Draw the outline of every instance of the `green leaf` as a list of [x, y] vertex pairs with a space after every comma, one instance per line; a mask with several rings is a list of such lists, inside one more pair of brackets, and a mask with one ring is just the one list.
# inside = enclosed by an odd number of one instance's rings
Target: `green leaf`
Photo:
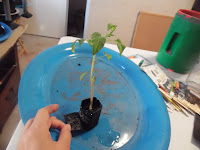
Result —
[[120, 56], [121, 56], [123, 52], [126, 47], [127, 46], [123, 45], [120, 39], [118, 39], [114, 41], [117, 42], [117, 46], [120, 52]]
[[117, 46], [120, 52], [120, 56], [121, 56], [123, 52], [126, 47], [121, 43], [119, 43], [118, 41]]
[[73, 49], [71, 50], [74, 54], [75, 52], [75, 44], [77, 40], [75, 40], [71, 47]]
[[99, 32], [94, 32], [91, 36], [91, 40], [93, 40], [102, 36], [101, 35]]
[[110, 23], [107, 25], [107, 29], [108, 31], [113, 28], [114, 29], [116, 29], [117, 25], [114, 25]]
[[106, 37], [108, 37], [115, 36], [111, 33], [107, 34], [106, 33]]
[[110, 34], [112, 34], [115, 30], [117, 26], [118, 25], [108, 24], [107, 28], [108, 32], [110, 29]]
[[88, 73], [82, 73], [80, 77], [80, 80], [82, 80], [82, 78]]
[[118, 42], [116, 43], [122, 43], [120, 39], [118, 39], [114, 41]]
[[93, 46], [93, 41], [91, 40], [86, 41], [92, 46]]
[[88, 40], [88, 42], [93, 48], [93, 55], [94, 55], [100, 51], [104, 45], [106, 41], [106, 38], [105, 37], [101, 37], [101, 34], [97, 32], [94, 32], [91, 37], [91, 40]]
[[78, 40], [79, 42], [79, 46], [81, 46], [85, 40], [86, 39], [82, 39]]
[[93, 46], [92, 44], [93, 50], [93, 55], [97, 54], [103, 47], [106, 41], [106, 38], [104, 37], [97, 37], [99, 38], [94, 38], [96, 39], [92, 40]]
[[109, 23], [107, 26], [107, 29], [108, 31], [112, 28], [113, 24]]
[[104, 53], [105, 55], [108, 59], [109, 61], [112, 57], [112, 55], [108, 54], [105, 52]]
[[117, 26], [116, 25], [111, 28], [111, 32], [109, 33], [113, 33], [115, 30]]

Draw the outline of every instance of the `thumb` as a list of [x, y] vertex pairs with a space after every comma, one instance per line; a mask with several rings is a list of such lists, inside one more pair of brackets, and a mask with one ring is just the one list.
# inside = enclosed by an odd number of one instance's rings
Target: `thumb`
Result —
[[71, 126], [68, 124], [66, 125], [61, 129], [60, 134], [58, 141], [59, 145], [65, 149], [67, 148], [70, 149], [71, 139], [72, 138], [71, 131]]

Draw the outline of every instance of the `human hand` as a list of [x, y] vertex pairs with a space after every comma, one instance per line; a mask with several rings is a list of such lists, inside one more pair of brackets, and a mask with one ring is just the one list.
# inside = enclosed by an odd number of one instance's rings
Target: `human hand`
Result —
[[[70, 150], [71, 136], [71, 127], [68, 123], [67, 125], [55, 117], [52, 117], [49, 115], [57, 111], [59, 107], [57, 104], [52, 104], [54, 105], [50, 105], [43, 108], [38, 111], [35, 118], [29, 120], [26, 124], [21, 134], [20, 139], [18, 143], [18, 150]], [[50, 127], [60, 130], [60, 134], [59, 138], [57, 142], [52, 140], [49, 130]]]

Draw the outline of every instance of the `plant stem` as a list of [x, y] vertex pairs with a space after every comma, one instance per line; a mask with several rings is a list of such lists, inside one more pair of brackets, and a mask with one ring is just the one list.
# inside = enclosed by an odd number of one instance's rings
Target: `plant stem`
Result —
[[89, 110], [91, 110], [93, 105], [93, 88], [94, 78], [93, 74], [95, 62], [95, 59], [96, 55], [93, 55], [92, 65], [91, 70], [90, 80], [91, 84], [91, 92], [90, 103]]

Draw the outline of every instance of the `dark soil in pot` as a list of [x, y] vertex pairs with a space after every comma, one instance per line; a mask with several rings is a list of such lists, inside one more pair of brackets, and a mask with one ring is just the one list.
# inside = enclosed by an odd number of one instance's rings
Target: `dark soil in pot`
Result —
[[86, 99], [82, 101], [79, 113], [80, 117], [80, 120], [82, 125], [85, 130], [90, 130], [95, 127], [98, 123], [99, 118], [101, 113], [102, 107], [102, 106], [99, 100], [98, 101], [96, 97], [94, 97], [93, 100], [93, 106], [91, 110], [89, 110], [90, 100], [90, 98]]

